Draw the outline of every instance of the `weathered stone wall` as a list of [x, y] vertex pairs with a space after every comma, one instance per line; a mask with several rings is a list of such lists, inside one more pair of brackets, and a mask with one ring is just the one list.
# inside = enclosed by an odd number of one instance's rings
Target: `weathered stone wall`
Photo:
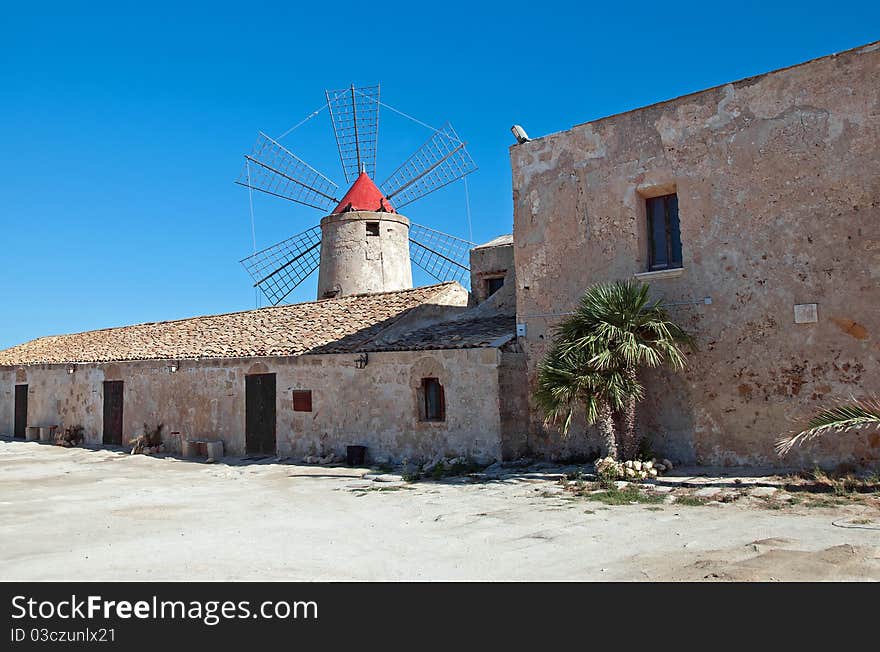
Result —
[[[671, 302], [712, 301], [671, 307], [672, 316], [695, 334], [700, 348], [683, 375], [660, 371], [646, 375], [648, 395], [641, 407], [641, 429], [653, 438], [655, 449], [681, 461], [724, 464], [807, 464], [880, 459], [880, 434], [826, 435], [820, 444], [780, 461], [773, 451], [774, 440], [835, 399], [880, 392], [880, 49], [879, 43], [586, 124], [511, 148], [514, 199], [518, 321], [528, 324], [528, 335], [520, 341], [527, 355], [530, 388], [559, 313], [571, 310], [580, 294], [593, 282], [626, 278], [647, 271], [646, 197], [678, 193], [684, 268], [680, 275], [647, 275], [654, 294]], [[532, 446], [551, 455], [579, 441], [581, 449], [596, 445], [582, 429], [566, 442], [542, 424], [534, 408], [531, 420]], [[818, 303], [818, 322], [794, 324], [794, 305]]]
[[504, 244], [495, 244], [491, 243], [471, 249], [469, 254], [471, 283], [471, 291], [477, 303], [481, 303], [489, 297], [485, 280], [492, 278], [504, 278], [504, 285], [495, 293], [502, 292], [510, 295], [511, 304], [515, 299], [514, 291], [515, 285], [515, 269], [513, 243], [509, 235], [498, 239], [503, 240]]
[[526, 375], [526, 355], [519, 351], [502, 351], [501, 362], [498, 369], [499, 381], [501, 433], [502, 437], [501, 445], [502, 459], [509, 460], [519, 458], [529, 453], [528, 429], [529, 425], [528, 394], [524, 379]]
[[[321, 220], [322, 235], [318, 285], [318, 298], [325, 298], [330, 293], [339, 291], [339, 296], [375, 292], [381, 292], [412, 288], [412, 276], [409, 252], [409, 220], [399, 214], [365, 211], [352, 211], [328, 216]], [[378, 223], [379, 235], [367, 235], [367, 223]]]
[[[242, 455], [245, 450], [245, 375], [252, 373], [276, 373], [278, 454], [296, 457], [333, 452], [344, 457], [346, 444], [368, 445], [371, 459], [430, 459], [436, 455], [465, 456], [489, 461], [501, 457], [498, 379], [499, 349], [469, 349], [440, 351], [371, 353], [365, 370], [354, 367], [357, 354], [319, 355], [241, 360], [182, 361], [177, 373], [169, 373], [168, 363], [156, 361], [77, 365], [75, 374], [69, 375], [64, 365], [33, 366], [20, 369], [0, 368], [0, 434], [13, 434], [14, 386], [18, 381], [29, 385], [28, 425], [84, 425], [88, 445], [100, 446], [103, 423], [103, 380], [124, 380], [124, 440], [141, 433], [144, 424], [164, 423], [166, 436], [175, 430], [191, 436], [222, 439], [229, 454]], [[423, 377], [437, 377], [445, 389], [446, 417], [445, 422], [419, 422], [417, 391]], [[310, 389], [313, 393], [313, 412], [293, 412], [293, 389]], [[170, 447], [176, 449], [180, 442], [169, 440]]]

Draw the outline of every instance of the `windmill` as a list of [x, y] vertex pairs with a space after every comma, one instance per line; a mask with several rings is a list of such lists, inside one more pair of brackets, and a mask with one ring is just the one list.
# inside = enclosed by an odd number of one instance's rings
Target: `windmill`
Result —
[[319, 224], [241, 260], [243, 266], [273, 306], [281, 302], [314, 271], [319, 269], [318, 298], [412, 288], [412, 262], [439, 281], [463, 281], [469, 276], [468, 257], [472, 242], [411, 222], [397, 211], [477, 169], [463, 142], [448, 122], [439, 129], [431, 128], [433, 134], [380, 185], [375, 184], [380, 105], [413, 119], [380, 101], [380, 86], [351, 87], [325, 93], [326, 103], [297, 126], [328, 109], [345, 180], [351, 186], [341, 199], [337, 197], [338, 185], [305, 162], [276, 139], [260, 133], [236, 183], [261, 192], [320, 210], [325, 214]]

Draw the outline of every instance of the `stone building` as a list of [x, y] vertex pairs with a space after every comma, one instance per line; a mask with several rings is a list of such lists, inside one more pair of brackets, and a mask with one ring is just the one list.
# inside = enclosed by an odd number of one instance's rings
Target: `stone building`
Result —
[[[648, 396], [641, 408], [640, 427], [658, 452], [680, 461], [716, 464], [779, 464], [772, 442], [822, 407], [854, 395], [880, 395], [880, 42], [587, 123], [512, 147], [517, 320], [527, 331], [520, 339], [532, 388], [555, 323], [593, 282], [635, 277], [650, 283], [654, 295], [669, 301], [671, 315], [695, 334], [700, 348], [684, 374], [653, 373], [646, 377]], [[782, 463], [872, 462], [880, 458], [880, 433], [824, 437], [819, 445], [800, 450]], [[529, 443], [533, 450], [559, 456], [590, 449], [598, 443], [583, 426], [568, 440], [542, 425], [539, 413], [530, 409]]]
[[489, 243], [474, 257], [473, 282], [482, 289], [490, 277], [492, 289], [475, 298], [457, 281], [412, 289], [407, 218], [398, 214], [366, 174], [362, 173], [334, 212], [323, 219], [317, 301], [232, 313], [41, 338], [0, 352], [0, 433], [24, 439], [28, 427], [83, 426], [86, 445], [122, 445], [146, 430], [163, 423], [167, 448], [180, 452], [188, 440], [223, 441], [226, 453], [310, 457], [344, 456], [348, 446], [366, 446], [368, 459], [399, 461], [463, 456], [488, 462], [515, 454], [524, 445], [524, 360], [515, 339], [512, 245], [509, 241]]
[[121, 445], [141, 432], [144, 425], [164, 424], [168, 447], [179, 452], [184, 438], [222, 440], [228, 454], [259, 453], [294, 457], [344, 455], [347, 445], [365, 445], [372, 460], [429, 459], [439, 454], [487, 460], [500, 459], [509, 447], [503, 426], [509, 426], [516, 412], [504, 390], [522, 358], [513, 349], [513, 315], [468, 309], [469, 292], [455, 282], [407, 290], [357, 295], [241, 312], [41, 338], [0, 352], [0, 431], [23, 438], [26, 426], [83, 425], [88, 445]]

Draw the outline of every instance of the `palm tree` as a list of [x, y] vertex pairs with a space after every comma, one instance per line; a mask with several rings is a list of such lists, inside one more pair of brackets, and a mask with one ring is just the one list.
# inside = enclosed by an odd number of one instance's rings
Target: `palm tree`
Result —
[[778, 454], [783, 456], [790, 452], [793, 448], [828, 432], [847, 432], [854, 429], [873, 428], [880, 428], [880, 398], [858, 400], [853, 398], [851, 404], [842, 404], [822, 411], [809, 421], [808, 428], [798, 433], [779, 439], [775, 447]]
[[[637, 453], [638, 441], [635, 430], [635, 408], [644, 391], [637, 377], [640, 367], [656, 367], [668, 362], [676, 370], [685, 366], [683, 346], [694, 347], [691, 336], [669, 319], [661, 301], [651, 302], [648, 297], [649, 285], [633, 280], [593, 285], [582, 297], [575, 312], [558, 325], [551, 349], [539, 368], [538, 385], [535, 397], [548, 422], [560, 424], [563, 434], [567, 434], [574, 410], [579, 404], [584, 407], [587, 424], [597, 424], [609, 455], [616, 458], [618, 452], [626, 459], [633, 459]], [[618, 433], [614, 423], [614, 415], [619, 415], [621, 425]]]

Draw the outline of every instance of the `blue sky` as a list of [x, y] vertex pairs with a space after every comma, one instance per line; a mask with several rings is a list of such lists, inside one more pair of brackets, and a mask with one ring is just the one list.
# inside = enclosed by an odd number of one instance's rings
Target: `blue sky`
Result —
[[[42, 335], [253, 308], [255, 294], [238, 260], [253, 249], [247, 191], [233, 183], [259, 129], [276, 136], [322, 104], [323, 89], [382, 82], [382, 100], [434, 126], [451, 120], [481, 168], [468, 179], [472, 225], [468, 226], [464, 187], [459, 182], [407, 208], [410, 219], [479, 242], [512, 230], [512, 208], [509, 160], [510, 124], [520, 123], [535, 137], [580, 123], [880, 39], [880, 2], [640, 3], [534, 2], [352, 3], [330, 2], [103, 3], [40, 3], [39, 14], [22, 3], [4, 3], [0, 34], [0, 270], [0, 349]], [[321, 218], [317, 211], [255, 193], [256, 240], [261, 248], [314, 225]], [[284, 139], [285, 145], [344, 186], [326, 112]], [[430, 133], [385, 110], [382, 115], [379, 169], [380, 181]], [[291, 297], [310, 301], [315, 291], [314, 277]]]

